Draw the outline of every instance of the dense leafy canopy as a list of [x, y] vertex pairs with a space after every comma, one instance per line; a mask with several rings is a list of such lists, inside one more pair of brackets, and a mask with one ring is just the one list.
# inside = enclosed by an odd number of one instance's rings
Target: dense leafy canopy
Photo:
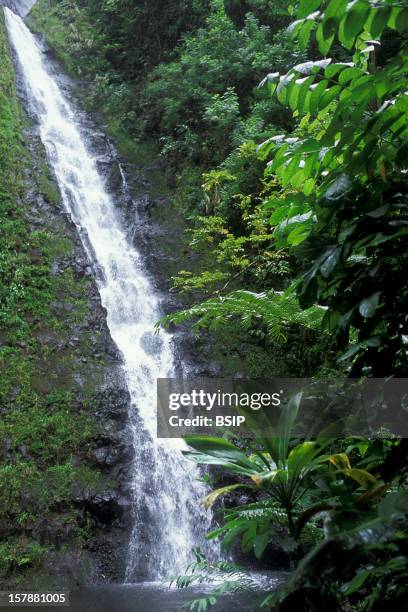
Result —
[[[335, 56], [301, 62], [284, 74], [270, 72], [261, 83], [280, 103], [290, 108], [298, 124], [292, 132], [275, 135], [258, 145], [258, 153], [267, 163], [265, 176], [271, 192], [251, 214], [252, 237], [243, 237], [232, 242], [224, 228], [222, 218], [211, 227], [206, 220], [203, 225], [219, 243], [220, 258], [228, 240], [236, 252], [241, 252], [240, 264], [244, 269], [255, 263], [248, 253], [248, 243], [256, 240], [263, 251], [279, 253], [281, 249], [297, 258], [299, 274], [292, 285], [302, 309], [318, 304], [328, 307], [322, 323], [325, 329], [338, 335], [340, 344], [347, 345], [352, 330], [356, 330], [355, 341], [342, 358], [353, 363], [352, 373], [382, 376], [406, 372], [407, 300], [407, 265], [404, 247], [407, 236], [406, 176], [408, 103], [405, 89], [407, 76], [405, 11], [396, 3], [370, 7], [368, 3], [359, 1], [346, 8], [346, 3], [332, 1], [323, 12], [306, 13], [306, 3], [301, 4], [297, 20], [290, 27], [291, 36], [305, 49], [314, 31], [319, 51], [326, 56], [333, 49]], [[222, 186], [227, 197], [233, 178], [220, 174], [218, 193], [213, 197], [217, 215], [222, 211]], [[396, 32], [398, 42], [382, 51], [380, 41], [387, 26]], [[263, 239], [258, 229], [270, 225]], [[344, 51], [332, 47], [335, 42], [344, 46]], [[245, 212], [252, 207], [244, 199]], [[237, 266], [230, 254], [229, 265]], [[208, 302], [208, 308], [214, 309], [214, 302]]]
[[[371, 8], [368, 3], [360, 1], [346, 8], [346, 3], [330, 2], [322, 14], [304, 16], [306, 3], [299, 6], [299, 16], [303, 16], [292, 28], [292, 35], [306, 46], [313, 23], [320, 52], [327, 56], [336, 36], [345, 48], [354, 52], [348, 62], [339, 62], [331, 58], [299, 64], [278, 79], [267, 77], [268, 86], [283, 104], [288, 104], [302, 120], [295, 136], [278, 138], [262, 144], [260, 148], [265, 159], [271, 157], [267, 172], [278, 178], [282, 190], [277, 199], [269, 199], [267, 205], [273, 209], [271, 220], [280, 241], [294, 250], [303, 263], [303, 271], [297, 290], [301, 307], [307, 307], [316, 302], [325, 303], [329, 308], [324, 322], [329, 330], [348, 334], [351, 326], [358, 330], [358, 341], [346, 355], [355, 360], [353, 374], [368, 372], [377, 376], [406, 371], [407, 366], [404, 339], [407, 329], [406, 307], [408, 287], [404, 246], [407, 236], [407, 212], [405, 168], [407, 164], [408, 100], [405, 92], [408, 66], [404, 33], [407, 27], [403, 9], [396, 3]], [[382, 57], [378, 50], [386, 25], [401, 33], [401, 48], [389, 58]]]
[[[265, 226], [265, 216], [272, 235], [269, 249], [288, 252], [298, 261], [296, 274], [284, 296], [297, 296], [299, 308], [306, 313], [313, 306], [324, 305], [323, 329], [338, 336], [343, 349], [340, 360], [349, 364], [350, 374], [375, 376], [404, 375], [407, 368], [407, 262], [406, 255], [407, 223], [407, 165], [408, 107], [406, 90], [408, 13], [399, 2], [370, 3], [359, 0], [348, 4], [339, 0], [324, 2], [301, 1], [294, 22], [288, 30], [305, 50], [312, 40], [322, 58], [299, 63], [284, 74], [269, 72], [260, 85], [292, 111], [296, 124], [293, 130], [272, 136], [258, 146], [258, 155], [267, 162], [264, 178], [270, 190], [251, 214]], [[280, 605], [279, 609], [319, 610], [324, 607], [378, 610], [400, 605], [406, 596], [407, 563], [403, 552], [406, 546], [407, 492], [398, 479], [398, 460], [385, 483], [374, 477], [385, 472], [368, 441], [364, 447], [352, 441], [347, 448], [339, 441], [333, 445], [339, 451], [327, 458], [333, 467], [316, 474], [316, 467], [322, 468], [319, 448], [312, 442], [277, 446], [286, 449], [284, 457], [275, 453], [276, 447], [272, 440], [258, 440], [257, 451], [234, 449], [225, 441], [224, 455], [220, 440], [189, 438], [191, 460], [221, 467], [243, 478], [242, 484], [224, 485], [209, 495], [207, 505], [241, 487], [254, 488], [244, 479], [249, 478], [273, 500], [226, 510], [223, 525], [209, 537], [222, 537], [228, 549], [237, 537], [246, 551], [252, 548], [256, 557], [266, 550], [278, 525], [284, 525], [292, 539], [299, 538], [305, 525], [323, 510], [327, 514], [325, 539], [306, 555], [283, 588], [266, 599], [265, 605]], [[177, 323], [195, 315], [198, 319], [196, 326], [209, 326], [234, 314], [252, 328], [258, 316], [266, 322], [276, 308], [275, 294], [252, 296], [243, 312], [241, 292], [210, 300], [166, 319]], [[229, 236], [225, 229], [223, 206], [233, 179], [224, 173], [213, 196], [214, 210], [219, 219], [212, 224], [202, 221], [203, 237], [218, 240], [217, 252], [220, 259]], [[385, 464], [397, 455], [406, 469], [406, 441], [386, 450]], [[349, 456], [358, 450], [360, 461], [352, 467]], [[241, 267], [246, 239], [234, 242], [241, 250]], [[353, 492], [346, 478], [356, 479], [357, 487]], [[288, 550], [299, 555], [300, 540]], [[303, 512], [297, 515], [296, 503], [301, 503]], [[246, 267], [254, 262], [247, 253]], [[390, 45], [389, 30], [395, 33]], [[190, 278], [183, 283], [189, 289]]]

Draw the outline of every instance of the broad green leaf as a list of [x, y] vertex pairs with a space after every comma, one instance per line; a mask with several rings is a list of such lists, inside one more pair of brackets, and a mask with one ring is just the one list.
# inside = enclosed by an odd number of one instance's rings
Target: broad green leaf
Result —
[[304, 227], [302, 224], [293, 230], [288, 234], [287, 241], [289, 245], [293, 246], [297, 246], [307, 239], [309, 235], [309, 229]]
[[391, 15], [391, 6], [386, 6], [373, 10], [374, 14], [369, 27], [370, 34], [375, 38], [380, 37]]
[[309, 111], [310, 97], [310, 86], [313, 82], [314, 78], [313, 76], [308, 78], [308, 80], [304, 83], [300, 89], [298, 97], [297, 102], [296, 110], [301, 114]]
[[342, 247], [340, 245], [339, 247], [335, 247], [329, 250], [327, 257], [324, 260], [320, 267], [320, 272], [324, 278], [329, 278], [337, 264], [341, 255], [342, 251]]
[[291, 110], [295, 110], [297, 107], [297, 102], [299, 94], [301, 88], [301, 84], [297, 82], [291, 84], [289, 89], [288, 100], [289, 106]]
[[276, 92], [276, 95], [279, 101], [283, 104], [287, 104], [288, 92], [288, 87], [292, 80], [294, 80], [296, 77], [295, 73], [290, 73], [280, 77]]
[[286, 206], [282, 206], [278, 208], [277, 208], [271, 216], [269, 220], [269, 221], [272, 225], [276, 225], [280, 223], [286, 218], [287, 214], [288, 211]]
[[259, 534], [255, 539], [253, 543], [253, 547], [255, 556], [259, 559], [261, 558], [270, 540], [270, 535], [269, 531], [262, 534]]
[[405, 7], [400, 10], [395, 20], [396, 29], [401, 33], [408, 31], [408, 8]]
[[328, 80], [323, 80], [316, 85], [311, 87], [312, 92], [311, 94], [309, 107], [308, 111], [312, 114], [316, 113], [319, 107], [319, 104], [322, 98], [322, 96], [327, 89], [328, 84]]
[[367, 488], [378, 484], [377, 480], [372, 474], [365, 470], [356, 468], [342, 470], [343, 473], [354, 480], [359, 484]]
[[299, 167], [299, 160], [300, 162], [299, 156], [295, 155], [291, 158], [287, 158], [286, 163], [277, 168], [276, 167], [276, 171], [281, 180], [283, 186], [287, 186], [291, 181], [291, 179], [297, 171]]
[[347, 12], [344, 24], [344, 32], [346, 40], [354, 40], [359, 33], [363, 30], [369, 14], [370, 12], [370, 4], [363, 0], [357, 0], [349, 4], [350, 9]]
[[301, 19], [308, 16], [309, 14], [313, 12], [318, 8], [319, 8], [321, 4], [321, 0], [300, 0], [299, 7], [297, 11], [297, 16], [300, 20]]
[[349, 67], [342, 71], [339, 76], [338, 80], [341, 85], [345, 85], [347, 82], [364, 75], [364, 73], [360, 68], [356, 67]]
[[205, 497], [204, 502], [205, 507], [207, 510], [212, 507], [217, 500], [221, 497], [239, 488], [248, 488], [249, 485], [238, 483], [240, 484], [235, 484], [226, 486], [215, 490]]
[[338, 36], [339, 40], [346, 49], [350, 50], [353, 46], [354, 40], [353, 38], [347, 38], [345, 31], [345, 25], [348, 14], [346, 13], [341, 20], [340, 23], [338, 31]]
[[242, 536], [241, 543], [241, 548], [244, 553], [249, 553], [253, 547], [255, 537], [256, 537], [257, 526], [255, 522], [250, 522]]
[[[308, 138], [302, 141], [301, 141], [300, 145], [296, 147], [296, 151], [299, 153], [310, 153], [319, 150], [319, 145], [318, 141], [314, 138]], [[303, 197], [302, 200], [303, 202]]]
[[316, 152], [310, 155], [309, 155], [306, 161], [305, 168], [305, 175], [310, 177], [314, 177], [317, 171], [320, 164], [319, 163], [320, 152]]
[[305, 173], [304, 168], [300, 168], [295, 174], [292, 178], [291, 181], [292, 186], [297, 189], [301, 189], [305, 181]]
[[375, 97], [375, 87], [373, 82], [370, 77], [362, 77], [359, 79], [353, 85], [351, 89], [351, 99], [355, 102], [359, 103], [361, 110], [361, 106], [363, 103], [367, 104], [371, 99]]
[[251, 468], [252, 469], [243, 467], [239, 464], [237, 462], [229, 461], [220, 457], [216, 457], [209, 454], [201, 453], [194, 451], [182, 451], [184, 456], [191, 461], [198, 464], [205, 465], [214, 465], [221, 466], [227, 470], [232, 472], [238, 474], [245, 476], [249, 476], [257, 469], [255, 465]]
[[330, 0], [324, 12], [325, 18], [331, 17], [335, 17], [339, 18], [344, 12], [348, 2], [348, 0]]
[[324, 57], [329, 52], [334, 40], [334, 34], [328, 35], [330, 36], [325, 36], [322, 23], [320, 23], [317, 29], [316, 35], [316, 39], [318, 44], [319, 51]]
[[291, 35], [291, 38], [295, 39], [297, 36], [299, 32], [301, 27], [306, 23], [306, 19], [299, 19], [292, 22], [291, 22], [286, 31], [287, 33]]
[[325, 93], [324, 91], [318, 102], [318, 107], [319, 111], [320, 111], [326, 108], [338, 95], [341, 91], [341, 89], [342, 89], [340, 85], [336, 85], [328, 89], [326, 89]]
[[360, 589], [364, 584], [369, 576], [370, 576], [371, 572], [370, 570], [360, 570], [353, 579], [353, 580], [348, 583], [341, 588], [345, 596], [348, 596]]
[[333, 17], [332, 17], [327, 18], [323, 20], [322, 27], [323, 37], [326, 39], [331, 38], [329, 37], [334, 36], [337, 30], [338, 26], [338, 18]]
[[310, 39], [311, 34], [315, 26], [314, 20], [306, 20], [299, 28], [296, 35], [299, 42], [299, 45], [302, 50], [306, 49]]
[[[234, 445], [223, 438], [212, 437], [208, 436], [185, 436], [184, 439], [187, 444], [202, 456], [207, 456], [213, 459], [212, 463], [214, 464], [214, 460], [220, 462], [219, 464], [230, 464], [253, 471], [256, 467], [247, 457], [247, 456]], [[187, 451], [184, 452], [188, 458], [190, 454], [193, 460], [197, 460], [197, 457]]]
[[342, 62], [338, 63], [335, 63], [328, 66], [325, 70], [325, 75], [328, 79], [332, 79], [335, 75], [342, 71], [346, 70], [347, 68], [354, 67], [353, 63], [351, 62], [345, 63], [347, 62]]
[[[300, 392], [293, 396], [289, 401], [285, 409], [281, 414], [278, 422], [274, 428], [275, 433], [275, 437], [267, 436], [267, 431], [272, 429], [270, 422], [265, 422], [265, 429], [264, 433], [265, 437], [254, 428], [256, 440], [268, 451], [276, 466], [287, 460], [289, 443], [294, 424], [297, 418], [303, 394]], [[257, 415], [257, 422], [259, 418]]]
[[309, 468], [313, 465], [313, 461], [319, 454], [322, 450], [323, 446], [311, 441], [307, 441], [298, 445], [289, 453], [288, 460], [288, 467], [289, 477], [293, 478], [299, 474], [304, 468]]
[[359, 309], [360, 314], [364, 317], [369, 318], [373, 317], [378, 306], [381, 293], [380, 292], [376, 292], [369, 297], [365, 299], [360, 302]]
[[399, 6], [393, 6], [390, 17], [387, 25], [391, 28], [399, 31], [400, 32], [405, 32], [408, 28], [408, 8]]
[[350, 470], [351, 466], [350, 461], [348, 455], [344, 453], [340, 453], [340, 454], [331, 455], [328, 460], [340, 470]]
[[303, 192], [306, 196], [310, 195], [313, 191], [315, 187], [315, 180], [311, 178], [305, 181], [303, 187]]
[[273, 469], [275, 470], [271, 470], [261, 473], [252, 475], [251, 480], [258, 486], [264, 486], [265, 484], [269, 484], [273, 482], [277, 477], [282, 475], [282, 471], [277, 469]]
[[326, 329], [330, 332], [334, 330], [339, 326], [339, 322], [341, 318], [339, 311], [327, 310], [324, 317], [322, 321], [322, 329]]
[[242, 530], [242, 526], [241, 525], [237, 525], [236, 527], [229, 530], [223, 539], [221, 544], [222, 548], [226, 550], [230, 550], [233, 544], [237, 537], [241, 534]]

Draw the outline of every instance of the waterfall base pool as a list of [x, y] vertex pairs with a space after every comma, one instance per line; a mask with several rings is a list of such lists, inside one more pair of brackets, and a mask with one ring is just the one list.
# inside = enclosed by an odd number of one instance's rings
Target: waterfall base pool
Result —
[[[107, 585], [70, 592], [70, 607], [48, 607], [43, 609], [54, 612], [65, 610], [75, 612], [177, 612], [183, 609], [188, 610], [184, 605], [193, 600], [209, 594], [210, 590], [204, 585], [194, 588], [180, 590], [168, 587], [160, 583], [145, 582], [145, 583], [122, 585]], [[276, 588], [285, 576], [285, 572], [266, 572], [259, 576], [260, 590], [256, 592], [225, 595], [220, 598], [216, 606], [211, 608], [214, 612], [229, 612], [237, 610], [241, 612], [249, 612], [256, 610], [268, 592]], [[28, 608], [16, 608], [12, 609], [22, 612]]]
[[[203, 597], [207, 594], [204, 589], [194, 588], [180, 590], [167, 588], [159, 583], [143, 583], [133, 585], [100, 587], [71, 593], [71, 609], [77, 612], [179, 612], [185, 604], [195, 599]], [[215, 607], [210, 609], [216, 612], [228, 612], [238, 609], [242, 612], [255, 610], [265, 596], [265, 592], [261, 591], [255, 594], [249, 593], [223, 596]]]

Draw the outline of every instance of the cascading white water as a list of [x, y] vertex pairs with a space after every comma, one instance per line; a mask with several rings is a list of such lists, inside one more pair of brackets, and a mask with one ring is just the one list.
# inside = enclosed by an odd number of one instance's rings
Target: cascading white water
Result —
[[36, 2], [36, 0], [0, 0], [0, 4], [1, 4], [11, 9], [15, 13], [21, 16], [27, 15], [33, 6]]
[[134, 505], [134, 527], [130, 542], [126, 581], [159, 579], [183, 571], [190, 558], [192, 547], [199, 545], [209, 519], [202, 514], [200, 501], [205, 492], [204, 486], [197, 482], [198, 472], [180, 453], [182, 442], [156, 439], [156, 378], [172, 376], [173, 368], [171, 337], [165, 333], [155, 336], [154, 325], [160, 316], [157, 297], [145, 273], [142, 259], [127, 239], [94, 158], [88, 151], [74, 109], [63, 94], [47, 63], [40, 45], [20, 18], [5, 8], [7, 27], [21, 70], [30, 108], [38, 121], [41, 138], [58, 181], [65, 207], [77, 226], [85, 248], [102, 272], [97, 280], [102, 302], [107, 311], [107, 321], [112, 336], [122, 353], [132, 404], [130, 419], [134, 436], [135, 457], [133, 479]]

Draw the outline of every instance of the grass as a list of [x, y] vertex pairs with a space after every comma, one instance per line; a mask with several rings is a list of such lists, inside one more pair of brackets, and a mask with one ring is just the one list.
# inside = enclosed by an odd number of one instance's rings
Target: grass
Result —
[[60, 200], [60, 196], [59, 192], [58, 187], [54, 180], [50, 178], [49, 171], [48, 167], [44, 160], [39, 161], [39, 171], [37, 177], [37, 184], [40, 191], [48, 202], [51, 204], [57, 204]]

